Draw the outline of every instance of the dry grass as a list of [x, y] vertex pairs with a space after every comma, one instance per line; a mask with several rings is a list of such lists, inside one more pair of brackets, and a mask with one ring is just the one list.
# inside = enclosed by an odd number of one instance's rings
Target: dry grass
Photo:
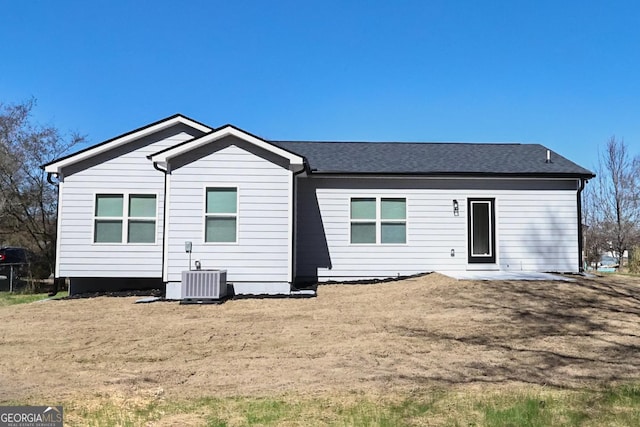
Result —
[[639, 278], [615, 276], [569, 282], [468, 282], [433, 274], [399, 282], [371, 285], [320, 285], [316, 299], [251, 299], [229, 301], [222, 305], [184, 306], [173, 303], [134, 304], [135, 298], [107, 298], [55, 301], [0, 308], [0, 403], [42, 400], [71, 401], [89, 395], [133, 402], [161, 396], [176, 399], [195, 399], [205, 396], [275, 396], [282, 395], [327, 396], [335, 393], [377, 395], [424, 393], [432, 390], [465, 391], [555, 387], [578, 389], [640, 378], [640, 297]]

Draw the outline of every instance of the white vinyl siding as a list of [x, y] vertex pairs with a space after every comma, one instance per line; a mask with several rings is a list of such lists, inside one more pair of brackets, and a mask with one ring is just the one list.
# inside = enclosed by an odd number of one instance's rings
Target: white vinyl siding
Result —
[[[146, 156], [189, 139], [196, 135], [196, 131], [178, 126], [153, 135], [92, 159], [63, 169], [63, 180], [60, 193], [57, 263], [56, 277], [111, 277], [160, 278], [162, 274], [162, 250], [164, 187], [164, 174], [154, 168]], [[124, 234], [119, 243], [94, 243], [95, 194], [153, 194], [156, 199], [154, 216], [155, 220], [154, 243], [136, 244], [122, 244], [129, 238]], [[132, 233], [140, 232], [147, 234], [134, 226]], [[122, 233], [129, 233], [125, 227]]]
[[496, 250], [501, 269], [508, 270], [576, 272], [578, 267], [577, 230], [577, 209], [576, 192], [542, 191], [531, 197], [526, 194], [512, 194], [497, 201], [496, 215]]
[[[289, 216], [291, 202], [291, 173], [276, 156], [254, 147], [234, 137], [229, 137], [213, 144], [209, 152], [199, 153], [192, 161], [173, 168], [170, 178], [167, 247], [166, 282], [177, 282], [181, 281], [181, 272], [189, 268], [189, 259], [184, 250], [184, 241], [192, 241], [192, 261], [199, 260], [203, 269], [226, 269], [228, 281], [234, 283], [285, 283], [289, 281], [290, 270], [289, 239], [292, 226]], [[220, 243], [206, 242], [206, 222], [203, 218], [236, 218], [237, 237], [235, 243]], [[213, 206], [207, 207], [207, 189], [226, 188], [236, 189], [236, 214], [231, 212], [231, 193], [221, 204], [223, 212], [213, 212], [219, 210]]]
[[[559, 181], [545, 180], [415, 179], [321, 178], [299, 178], [298, 192], [300, 196], [298, 209], [297, 274], [302, 277], [317, 277], [321, 280], [339, 280], [387, 277], [433, 271], [462, 271], [475, 267], [468, 263], [467, 218], [467, 198], [495, 198], [496, 244], [496, 268], [507, 270], [572, 272], [578, 269], [576, 180]], [[351, 244], [351, 201], [355, 194], [359, 198], [393, 199], [406, 197], [406, 245], [371, 245]], [[454, 212], [453, 200], [458, 201], [458, 213]]]

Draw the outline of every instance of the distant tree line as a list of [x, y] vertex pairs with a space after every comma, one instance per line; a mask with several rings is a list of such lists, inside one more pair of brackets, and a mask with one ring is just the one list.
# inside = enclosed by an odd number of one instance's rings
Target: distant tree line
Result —
[[625, 253], [629, 253], [629, 268], [636, 273], [640, 268], [640, 156], [631, 153], [625, 141], [612, 136], [598, 154], [598, 162], [595, 172], [597, 176], [586, 187], [583, 194], [584, 251], [586, 263], [597, 263], [602, 255], [609, 252], [622, 266]]
[[20, 246], [31, 250], [35, 255], [35, 275], [47, 277], [54, 269], [55, 261], [57, 204], [57, 187], [47, 182], [47, 175], [40, 166], [65, 154], [73, 146], [83, 141], [84, 137], [77, 134], [63, 135], [55, 126], [35, 124], [31, 114], [36, 104], [35, 98], [21, 103], [13, 104], [0, 103], [0, 246]]

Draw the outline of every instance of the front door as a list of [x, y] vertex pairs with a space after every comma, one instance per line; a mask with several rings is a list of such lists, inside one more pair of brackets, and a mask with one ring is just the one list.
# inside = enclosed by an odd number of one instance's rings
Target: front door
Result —
[[495, 198], [468, 198], [468, 263], [496, 263], [495, 246], [495, 214], [494, 210]]

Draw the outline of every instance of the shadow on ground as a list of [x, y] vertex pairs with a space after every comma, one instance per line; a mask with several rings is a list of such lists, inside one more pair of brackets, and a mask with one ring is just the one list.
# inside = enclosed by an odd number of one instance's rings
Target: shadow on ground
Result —
[[455, 353], [466, 352], [468, 357], [452, 357], [451, 363], [442, 366], [438, 374], [412, 378], [413, 381], [458, 384], [478, 382], [495, 383], [517, 382], [571, 388], [581, 387], [587, 384], [601, 384], [640, 378], [640, 338], [639, 334], [640, 306], [638, 279], [620, 276], [616, 278], [606, 277], [582, 278], [575, 282], [474, 282], [473, 286], [484, 286], [483, 292], [460, 292], [455, 300], [447, 303], [447, 310], [464, 310], [470, 316], [456, 322], [479, 323], [477, 328], [457, 328], [453, 325], [416, 327], [398, 325], [396, 329], [398, 333], [447, 346]]

